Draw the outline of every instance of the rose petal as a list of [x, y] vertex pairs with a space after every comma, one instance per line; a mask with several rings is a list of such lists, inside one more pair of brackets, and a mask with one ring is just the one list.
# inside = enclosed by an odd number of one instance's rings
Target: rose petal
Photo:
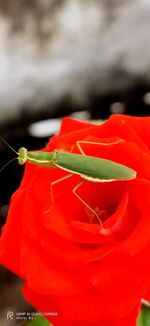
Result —
[[68, 117], [65, 117], [62, 121], [59, 133], [58, 135], [61, 135], [65, 133], [71, 132], [85, 128], [91, 127], [92, 126], [91, 122], [85, 122]]
[[116, 121], [121, 121], [123, 119], [135, 130], [137, 134], [143, 141], [148, 147], [149, 150], [150, 148], [150, 117], [134, 117], [126, 115], [112, 115], [111, 118], [112, 119]]
[[[141, 180], [137, 179], [132, 183], [130, 183], [129, 188], [131, 200], [133, 207], [136, 207], [136, 210], [138, 210], [138, 214], [140, 215], [140, 219], [138, 224], [134, 231], [132, 233], [124, 243], [124, 247], [126, 251], [130, 253], [130, 255], [134, 256], [140, 252], [143, 252], [145, 247], [150, 245], [150, 227], [149, 229], [150, 221], [150, 199], [149, 201], [150, 195], [150, 184], [149, 182], [145, 180]], [[144, 194], [144, 197], [141, 195]]]
[[138, 145], [141, 149], [147, 152], [148, 152], [148, 148], [142, 140], [138, 135], [123, 118], [116, 121], [113, 117], [110, 117], [107, 121], [102, 124], [98, 125], [92, 125], [88, 127], [78, 130], [79, 129], [63, 134], [61, 134], [57, 136], [55, 136], [50, 140], [49, 145], [50, 150], [56, 149], [59, 145], [60, 143], [75, 144], [77, 141], [82, 140], [88, 135], [90, 136], [94, 136], [99, 138], [114, 137], [118, 137], [127, 141], [133, 142]]
[[[100, 325], [107, 326], [135, 326], [137, 317], [139, 310], [139, 304], [135, 306], [133, 310], [130, 310], [129, 314], [124, 316], [121, 318], [113, 319], [108, 310], [106, 313], [107, 303], [105, 309], [106, 314], [104, 318], [101, 317], [101, 314], [104, 304], [98, 300], [97, 301], [93, 300], [93, 296], [91, 297], [90, 304], [83, 299], [86, 297], [80, 299], [78, 303], [78, 297], [62, 296], [59, 301], [57, 297], [43, 295], [40, 293], [34, 291], [26, 285], [25, 285], [23, 289], [23, 293], [28, 300], [41, 311], [50, 313], [51, 312], [56, 312], [58, 316], [49, 316], [47, 319], [55, 325], [59, 326], [96, 326]], [[74, 306], [74, 314], [72, 314], [73, 308]], [[105, 320], [107, 315], [108, 321]], [[87, 304], [89, 308], [87, 310]], [[95, 307], [93, 306], [95, 302]], [[118, 314], [119, 316], [119, 309]], [[88, 299], [89, 302], [89, 296]], [[113, 302], [112, 305], [113, 308]]]
[[[22, 202], [24, 195], [25, 194], [23, 190], [19, 190], [21, 191], [18, 191], [14, 194], [12, 203], [9, 212], [9, 217], [4, 227], [3, 226], [2, 234], [0, 238], [0, 261], [3, 265], [11, 270], [17, 274], [21, 276], [20, 269], [20, 246], [22, 235], [22, 206], [20, 206], [20, 202]], [[18, 207], [20, 207], [20, 209], [18, 212]]]
[[[58, 293], [58, 286], [59, 288], [59, 295], [68, 295], [82, 292], [82, 288], [89, 287], [89, 283], [81, 281], [79, 276], [78, 278], [76, 271], [74, 274], [68, 269], [59, 262], [59, 257], [54, 255], [49, 257], [41, 250], [40, 245], [37, 249], [37, 244], [34, 248], [33, 243], [30, 243], [28, 239], [24, 238], [21, 245], [21, 271], [27, 281], [28, 286], [29, 286], [36, 291], [46, 294], [50, 294], [57, 295]], [[44, 275], [44, 277], [40, 277], [40, 275]], [[77, 283], [77, 278], [79, 279]], [[26, 262], [24, 265], [24, 261]], [[39, 275], [39, 277], [36, 276]]]

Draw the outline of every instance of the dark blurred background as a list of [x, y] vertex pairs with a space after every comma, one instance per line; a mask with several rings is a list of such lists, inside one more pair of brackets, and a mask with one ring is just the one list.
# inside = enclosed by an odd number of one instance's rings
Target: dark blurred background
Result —
[[[150, 40], [149, 36], [150, 26], [150, 0], [45, 0], [0, 0], [0, 134], [15, 150], [24, 145], [29, 150], [43, 147], [51, 135], [55, 134], [58, 130], [62, 117], [69, 115], [82, 120], [95, 119], [107, 119], [110, 114], [119, 113], [140, 116], [150, 116]], [[0, 325], [5, 326], [13, 325], [11, 321], [6, 319], [7, 310], [18, 311], [32, 309], [22, 298], [20, 287], [21, 282], [11, 273], [0, 267]], [[6, 219], [10, 197], [19, 185], [23, 172], [23, 167], [19, 167], [16, 160], [0, 172], [0, 227], [4, 224]], [[14, 157], [14, 153], [0, 139], [0, 168]]]

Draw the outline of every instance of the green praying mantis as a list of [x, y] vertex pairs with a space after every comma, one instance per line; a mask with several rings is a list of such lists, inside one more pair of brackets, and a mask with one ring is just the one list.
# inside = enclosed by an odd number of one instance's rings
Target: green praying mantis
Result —
[[[77, 191], [85, 181], [96, 182], [106, 182], [121, 181], [130, 180], [136, 178], [136, 171], [128, 167], [118, 163], [109, 160], [87, 155], [83, 150], [82, 144], [96, 144], [98, 145], [103, 143], [90, 142], [84, 141], [77, 141], [76, 144], [79, 150], [79, 154], [72, 153], [57, 149], [52, 152], [33, 151], [27, 151], [26, 147], [21, 147], [17, 152], [12, 148], [11, 148], [17, 155], [18, 164], [23, 165], [28, 161], [29, 163], [45, 167], [54, 168], [59, 168], [70, 173], [57, 180], [51, 183], [51, 195], [53, 201], [53, 188], [55, 184], [75, 175], [79, 175], [81, 177], [82, 181], [77, 184], [73, 190], [72, 190], [74, 194], [91, 212], [96, 217], [100, 224], [102, 223], [100, 218], [98, 214], [95, 209], [91, 208], [79, 195]], [[8, 143], [6, 144], [10, 147]], [[6, 141], [2, 140], [6, 143]]]

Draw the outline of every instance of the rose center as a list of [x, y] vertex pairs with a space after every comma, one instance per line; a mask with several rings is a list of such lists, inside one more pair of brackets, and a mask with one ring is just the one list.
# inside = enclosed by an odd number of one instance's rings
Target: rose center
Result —
[[106, 207], [101, 209], [97, 206], [94, 209], [89, 207], [85, 207], [86, 216], [88, 217], [88, 222], [95, 224], [103, 223], [114, 213], [116, 209], [116, 205], [112, 204], [111, 204]]

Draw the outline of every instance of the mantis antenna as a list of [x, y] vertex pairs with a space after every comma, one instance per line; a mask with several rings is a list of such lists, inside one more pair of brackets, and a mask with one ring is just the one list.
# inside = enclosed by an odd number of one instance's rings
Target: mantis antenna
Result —
[[6, 166], [7, 166], [12, 162], [15, 160], [17, 160], [17, 158], [14, 158], [12, 159], [8, 162], [0, 169], [0, 173], [4, 170]]
[[[8, 162], [0, 169], [0, 174], [5, 168], [6, 167], [12, 162], [15, 160], [19, 159], [18, 158], [14, 158], [12, 159]], [[0, 138], [3, 142], [4, 143], [16, 154], [17, 154], [18, 157], [18, 152], [17, 152], [4, 140], [2, 136], [0, 136]]]
[[5, 141], [2, 137], [1, 135], [0, 138], [12, 151], [18, 155], [18, 152], [17, 152]]

